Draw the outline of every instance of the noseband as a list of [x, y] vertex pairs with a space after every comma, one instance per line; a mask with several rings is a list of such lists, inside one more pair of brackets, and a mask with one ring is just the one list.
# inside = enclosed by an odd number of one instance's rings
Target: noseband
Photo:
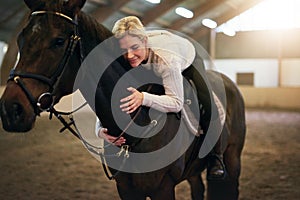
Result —
[[[70, 36], [68, 45], [65, 51], [64, 55], [59, 64], [55, 72], [50, 78], [42, 75], [31, 73], [16, 72], [14, 68], [11, 70], [8, 81], [13, 81], [20, 86], [22, 90], [25, 94], [30, 102], [33, 108], [36, 115], [43, 111], [49, 111], [53, 107], [54, 101], [53, 93], [54, 86], [57, 82], [70, 58], [73, 54], [76, 47], [79, 42], [80, 45], [80, 38], [78, 34], [78, 27], [77, 16], [73, 19], [63, 14], [58, 12], [46, 11], [36, 11], [31, 13], [31, 16], [34, 16], [46, 14], [55, 15], [66, 20], [74, 25], [74, 34]], [[28, 78], [37, 80], [49, 86], [49, 91], [40, 95], [36, 100], [23, 82], [22, 78]], [[80, 60], [82, 63], [83, 57], [80, 47]]]

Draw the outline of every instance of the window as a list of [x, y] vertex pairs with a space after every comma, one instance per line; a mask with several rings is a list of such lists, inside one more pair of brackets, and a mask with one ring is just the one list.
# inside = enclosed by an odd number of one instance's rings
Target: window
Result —
[[237, 73], [236, 78], [236, 83], [239, 85], [254, 86], [254, 73]]
[[257, 5], [223, 24], [216, 28], [217, 32], [236, 31], [234, 32], [242, 31], [265, 30], [283, 29], [300, 28], [300, 0], [265, 0]]

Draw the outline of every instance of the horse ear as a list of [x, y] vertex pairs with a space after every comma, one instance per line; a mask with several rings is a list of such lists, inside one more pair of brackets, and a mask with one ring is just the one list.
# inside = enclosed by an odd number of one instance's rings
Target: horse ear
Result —
[[64, 0], [64, 5], [66, 9], [70, 11], [74, 14], [78, 13], [84, 5], [86, 1], [87, 0]]
[[28, 8], [30, 8], [32, 10], [34, 7], [35, 6], [37, 5], [38, 1], [34, 0], [24, 0], [24, 1]]

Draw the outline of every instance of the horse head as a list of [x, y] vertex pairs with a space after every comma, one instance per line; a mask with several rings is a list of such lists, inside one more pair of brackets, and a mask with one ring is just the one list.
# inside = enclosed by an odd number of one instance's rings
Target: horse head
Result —
[[72, 92], [74, 79], [65, 80], [66, 75], [75, 77], [81, 62], [81, 51], [79, 43], [77, 17], [86, 0], [24, 0], [26, 4], [31, 11], [31, 15], [27, 24], [18, 36], [19, 59], [17, 63], [10, 73], [6, 88], [1, 98], [0, 105], [0, 110], [3, 127], [6, 131], [23, 132], [31, 130], [34, 124], [37, 115], [50, 106], [58, 102], [61, 97]]

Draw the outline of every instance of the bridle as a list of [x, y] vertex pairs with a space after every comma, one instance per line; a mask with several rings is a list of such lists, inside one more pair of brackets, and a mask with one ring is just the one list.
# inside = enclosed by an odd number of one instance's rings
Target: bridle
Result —
[[[82, 64], [83, 58], [80, 41], [80, 38], [78, 34], [78, 25], [77, 16], [73, 19], [66, 15], [58, 12], [48, 11], [36, 11], [32, 12], [30, 16], [44, 15], [45, 14], [58, 16], [64, 19], [73, 24], [74, 28], [74, 33], [70, 36], [68, 45], [63, 56], [56, 69], [56, 70], [50, 78], [42, 75], [31, 73], [16, 72], [15, 69], [12, 69], [9, 75], [8, 81], [14, 81], [18, 85], [19, 85], [22, 90], [25, 94], [33, 108], [36, 115], [40, 115], [40, 112], [47, 111], [51, 112], [53, 108], [54, 100], [53, 90], [55, 85], [59, 79], [66, 66], [69, 61], [70, 57], [72, 56], [77, 45], [79, 44], [80, 57], [80, 61]], [[36, 100], [26, 86], [23, 81], [24, 78], [34, 79], [44, 83], [49, 86], [49, 91], [41, 94]]]
[[[22, 90], [25, 94], [34, 110], [35, 114], [39, 116], [41, 112], [45, 111], [50, 113], [49, 118], [50, 120], [53, 115], [58, 118], [63, 125], [63, 128], [59, 131], [62, 132], [67, 129], [75, 136], [82, 141], [86, 148], [91, 152], [99, 156], [101, 160], [105, 174], [111, 181], [118, 174], [120, 170], [116, 173], [112, 175], [110, 175], [109, 169], [106, 164], [105, 156], [103, 152], [104, 147], [96, 147], [87, 142], [82, 136], [79, 131], [76, 125], [72, 115], [74, 113], [83, 107], [88, 103], [86, 102], [78, 108], [70, 112], [63, 112], [57, 111], [54, 107], [54, 96], [53, 91], [55, 86], [66, 66], [70, 58], [73, 54], [76, 47], [79, 43], [80, 59], [80, 63], [84, 62], [83, 61], [83, 57], [82, 48], [80, 43], [81, 39], [78, 33], [78, 23], [77, 16], [73, 19], [66, 15], [58, 12], [48, 11], [36, 11], [32, 12], [30, 16], [44, 15], [45, 14], [58, 16], [64, 19], [73, 24], [74, 28], [74, 33], [70, 36], [68, 45], [64, 53], [63, 57], [59, 63], [56, 70], [50, 78], [42, 75], [32, 73], [28, 73], [16, 72], [15, 69], [12, 69], [9, 75], [8, 81], [14, 81]], [[49, 86], [49, 91], [41, 94], [36, 100], [26, 86], [23, 81], [24, 78], [34, 79], [39, 81]], [[125, 164], [125, 160], [128, 156], [129, 146], [125, 145], [126, 146], [122, 146], [120, 152], [112, 156], [120, 156], [123, 152], [125, 153], [123, 161], [122, 166]], [[67, 122], [64, 117], [66, 114], [69, 118], [69, 122]], [[74, 125], [74, 129], [70, 126]], [[119, 137], [122, 137], [123, 132]]]
[[[30, 16], [34, 16], [48, 14], [58, 16], [66, 20], [74, 25], [74, 34], [70, 36], [68, 45], [60, 62], [55, 72], [50, 78], [42, 75], [32, 73], [28, 73], [16, 72], [15, 69], [12, 69], [9, 75], [8, 81], [14, 81], [22, 90], [24, 92], [33, 108], [36, 115], [40, 115], [40, 111], [41, 112], [45, 111], [50, 113], [49, 119], [51, 119], [53, 115], [58, 118], [64, 127], [59, 131], [62, 132], [67, 129], [75, 136], [82, 141], [87, 150], [94, 154], [99, 156], [105, 173], [108, 179], [112, 180], [117, 176], [123, 167], [127, 158], [129, 157], [129, 145], [123, 145], [118, 153], [110, 155], [105, 155], [103, 150], [114, 143], [123, 135], [124, 135], [130, 125], [131, 125], [138, 114], [140, 112], [141, 108], [137, 112], [132, 120], [117, 138], [111, 143], [102, 147], [97, 147], [87, 142], [82, 136], [76, 125], [72, 115], [74, 113], [83, 107], [87, 104], [87, 102], [83, 104], [78, 108], [70, 112], [63, 112], [57, 111], [54, 107], [54, 96], [53, 92], [54, 88], [61, 76], [70, 58], [73, 54], [76, 47], [79, 43], [80, 59], [80, 63], [84, 62], [83, 61], [83, 56], [81, 44], [81, 39], [78, 33], [78, 25], [77, 16], [73, 19], [66, 15], [58, 12], [48, 11], [36, 11], [32, 12]], [[44, 83], [49, 86], [49, 91], [41, 94], [35, 101], [35, 99], [24, 83], [22, 79], [26, 79], [24, 78], [34, 79]], [[118, 171], [112, 174], [106, 163], [105, 157], [121, 157], [123, 153], [124, 158]], [[66, 115], [69, 117], [69, 123], [62, 117]], [[157, 122], [158, 121], [154, 120], [150, 124], [156, 126]], [[150, 90], [151, 87], [147, 88]], [[73, 126], [74, 128], [70, 127]]]

